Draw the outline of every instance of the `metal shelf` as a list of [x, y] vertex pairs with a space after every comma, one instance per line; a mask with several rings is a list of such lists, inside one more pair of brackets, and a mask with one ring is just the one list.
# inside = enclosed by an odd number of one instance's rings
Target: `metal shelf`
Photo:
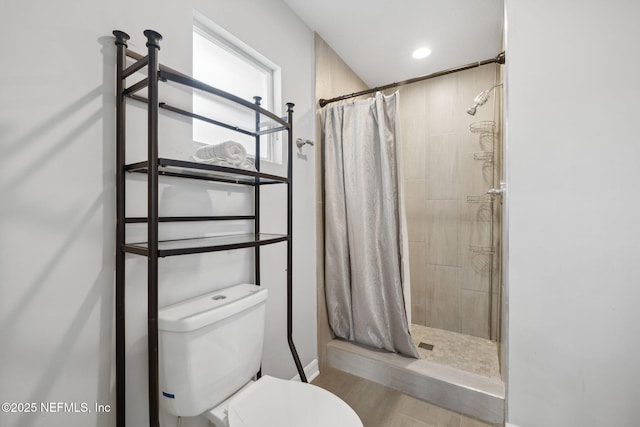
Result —
[[[261, 270], [260, 247], [286, 241], [287, 251], [286, 287], [287, 295], [287, 341], [301, 381], [308, 382], [293, 340], [293, 274], [292, 222], [293, 120], [293, 103], [286, 103], [286, 117], [281, 117], [260, 107], [261, 98], [256, 96], [253, 103], [203, 83], [159, 63], [158, 53], [162, 36], [153, 30], [145, 30], [147, 52], [144, 56], [128, 49], [129, 36], [125, 32], [114, 30], [116, 49], [116, 247], [115, 325], [116, 345], [116, 426], [126, 427], [126, 402], [125, 281], [125, 253], [147, 256], [147, 318], [149, 427], [159, 427], [158, 298], [158, 258], [163, 257], [247, 248], [253, 248], [255, 285], [260, 285]], [[287, 151], [286, 177], [260, 172], [260, 157], [255, 158], [256, 171], [159, 157], [158, 150], [159, 129], [158, 124], [160, 108], [175, 115], [192, 118], [241, 133], [255, 138], [255, 152], [259, 154], [262, 135], [281, 132], [287, 136], [283, 140]], [[253, 211], [242, 215], [210, 216], [159, 216], [159, 180], [160, 176], [202, 180], [214, 182], [252, 186], [253, 200]], [[159, 82], [168, 82], [201, 91], [254, 113], [254, 129], [245, 129], [159, 101]], [[247, 220], [253, 222], [253, 234], [231, 235], [163, 241], [159, 239], [159, 223], [191, 221]], [[287, 195], [287, 234], [266, 234], [260, 232], [261, 187], [269, 184], [283, 184]], [[126, 112], [127, 98], [144, 103], [147, 111], [147, 160], [126, 165]], [[126, 217], [126, 173], [143, 173], [147, 175], [147, 212], [145, 217]], [[126, 224], [146, 223], [148, 243], [126, 243]], [[127, 85], [126, 79], [139, 73], [137, 83]], [[146, 97], [136, 94], [146, 88]], [[127, 58], [135, 60], [129, 65]]]
[[[158, 257], [163, 257], [179, 255], [202, 253], [245, 248], [254, 248], [259, 246], [283, 242], [288, 240], [288, 235], [262, 233], [258, 234], [251, 233], [249, 234], [225, 235], [208, 237], [158, 241]], [[149, 256], [148, 243], [146, 242], [123, 244], [123, 251], [144, 256]]]
[[[291, 129], [291, 123], [275, 114], [257, 105], [232, 94], [211, 86], [179, 72], [163, 66], [158, 73], [158, 78], [162, 81], [167, 81], [190, 87], [202, 91], [229, 101], [243, 107], [254, 111], [261, 116], [265, 116], [274, 122], [279, 124], [285, 129]], [[190, 116], [194, 114], [187, 111], [175, 111], [181, 113], [185, 113]]]
[[[158, 158], [158, 175], [195, 179], [236, 184], [251, 185], [262, 185], [269, 184], [288, 183], [287, 177], [285, 177], [248, 170], [239, 169], [223, 166], [164, 158]], [[143, 161], [137, 163], [129, 164], [124, 166], [124, 170], [128, 172], [142, 173], [147, 174], [149, 170], [149, 161]]]

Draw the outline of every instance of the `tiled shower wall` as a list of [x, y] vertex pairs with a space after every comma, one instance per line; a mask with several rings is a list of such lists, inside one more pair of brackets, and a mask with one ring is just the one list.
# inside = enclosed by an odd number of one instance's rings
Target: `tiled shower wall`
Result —
[[[475, 116], [468, 115], [465, 110], [471, 106], [476, 95], [496, 84], [496, 65], [493, 64], [401, 87], [400, 92], [400, 121], [404, 163], [404, 176], [410, 251], [412, 311], [412, 322], [418, 324], [486, 338], [499, 339], [500, 287], [499, 257], [501, 196], [491, 198], [484, 193], [492, 187], [500, 187], [501, 151], [500, 113], [501, 87], [492, 92], [487, 103], [479, 108]], [[496, 121], [495, 134], [479, 134], [470, 132], [470, 124], [487, 120]], [[490, 303], [490, 276], [494, 276]], [[490, 305], [492, 314], [490, 329], [489, 322]], [[494, 220], [491, 224], [492, 209]]]

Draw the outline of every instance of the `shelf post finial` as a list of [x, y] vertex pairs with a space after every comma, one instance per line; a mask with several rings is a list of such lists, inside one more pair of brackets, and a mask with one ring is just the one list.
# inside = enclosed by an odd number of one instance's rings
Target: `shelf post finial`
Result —
[[293, 112], [293, 108], [295, 105], [294, 103], [288, 102], [290, 103], [286, 103], [287, 109], [287, 113], [292, 112]]
[[153, 46], [157, 48], [158, 49], [160, 49], [159, 43], [163, 39], [162, 35], [155, 31], [151, 30], [145, 30], [144, 33], [148, 40], [146, 44], [147, 47]]
[[122, 31], [118, 30], [114, 30], [112, 33], [115, 37], [116, 38], [115, 43], [117, 45], [121, 45], [125, 47], [126, 49], [127, 45], [127, 42], [130, 38], [130, 36], [126, 33]]

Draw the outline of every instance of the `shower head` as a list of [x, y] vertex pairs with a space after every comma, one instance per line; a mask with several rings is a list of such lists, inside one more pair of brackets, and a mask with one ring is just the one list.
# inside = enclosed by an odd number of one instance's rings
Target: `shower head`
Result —
[[487, 101], [489, 97], [490, 92], [503, 83], [499, 83], [488, 89], [478, 94], [474, 99], [474, 105], [468, 108], [466, 112], [472, 116], [476, 114], [477, 107], [484, 105]]
[[485, 90], [477, 95], [474, 100], [474, 105], [467, 109], [467, 113], [473, 116], [474, 115], [476, 114], [477, 107], [481, 106], [481, 105], [485, 104], [489, 97], [490, 92], [495, 86], [493, 88]]

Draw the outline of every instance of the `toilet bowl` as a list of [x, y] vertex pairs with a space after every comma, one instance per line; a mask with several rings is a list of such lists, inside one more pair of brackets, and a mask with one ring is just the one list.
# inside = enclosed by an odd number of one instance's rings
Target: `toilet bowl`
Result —
[[333, 394], [319, 387], [310, 384], [279, 379], [265, 375], [257, 381], [250, 383], [217, 407], [204, 414], [207, 419], [212, 422], [215, 427], [363, 427], [362, 422], [354, 411], [343, 401]]
[[356, 414], [344, 401], [327, 391], [311, 384], [284, 380], [265, 375], [256, 381], [252, 381], [261, 364], [264, 338], [265, 309], [268, 293], [267, 289], [251, 284], [241, 284], [203, 295], [160, 309], [158, 314], [160, 404], [165, 412], [179, 417], [204, 416], [217, 427], [363, 427], [362, 423]]

